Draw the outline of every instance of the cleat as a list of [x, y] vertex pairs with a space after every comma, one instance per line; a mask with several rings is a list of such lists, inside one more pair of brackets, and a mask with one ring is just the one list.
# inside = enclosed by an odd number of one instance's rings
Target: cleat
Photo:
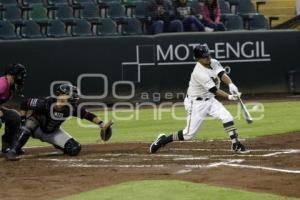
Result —
[[156, 141], [154, 141], [150, 146], [150, 150], [149, 148], [150, 153], [156, 153], [160, 148], [164, 146], [163, 142], [162, 144], [162, 139], [163, 141], [166, 137], [166, 136], [165, 134], [161, 134], [157, 137]]
[[250, 150], [247, 150], [245, 146], [239, 142], [235, 142], [237, 143], [233, 143], [232, 146], [232, 151], [237, 152], [235, 153], [240, 153], [245, 154], [250, 152]]
[[20, 149], [16, 151], [17, 153], [17, 155], [24, 155], [25, 153], [24, 149]]
[[19, 158], [18, 155], [14, 149], [9, 150], [6, 154], [4, 154], [5, 159], [8, 161], [15, 161], [20, 160], [20, 156]]

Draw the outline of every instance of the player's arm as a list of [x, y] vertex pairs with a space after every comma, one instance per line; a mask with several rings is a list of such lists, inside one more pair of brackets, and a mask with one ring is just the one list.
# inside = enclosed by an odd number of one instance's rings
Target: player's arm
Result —
[[227, 85], [228, 85], [230, 93], [233, 94], [239, 94], [238, 88], [235, 85], [231, 79], [225, 72], [224, 68], [219, 61], [218, 61], [214, 59], [213, 58], [213, 63], [216, 74], [217, 74], [221, 81]]
[[73, 116], [78, 117], [82, 119], [85, 119], [95, 124], [99, 125], [103, 124], [103, 120], [101, 120], [98, 116], [93, 113], [88, 111], [83, 107], [80, 108], [80, 110], [78, 110], [78, 107], [74, 109]]
[[237, 87], [232, 81], [230, 77], [223, 71], [221, 71], [218, 75], [222, 82], [226, 84], [227, 85], [228, 85], [230, 93], [233, 94], [239, 94], [239, 91]]
[[219, 97], [233, 101], [237, 100], [238, 99], [237, 95], [233, 95], [229, 94], [222, 90], [217, 88], [215, 85], [214, 87], [210, 88], [209, 91], [217, 96], [219, 96]]

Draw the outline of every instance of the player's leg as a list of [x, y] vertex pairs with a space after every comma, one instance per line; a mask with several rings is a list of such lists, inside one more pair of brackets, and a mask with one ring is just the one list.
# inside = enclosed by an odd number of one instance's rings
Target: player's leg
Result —
[[193, 138], [199, 129], [201, 125], [207, 114], [207, 111], [209, 107], [208, 102], [202, 101], [193, 100], [191, 101], [186, 98], [184, 104], [185, 102], [185, 108], [187, 112], [187, 122], [186, 127], [182, 130], [180, 130], [177, 132], [168, 136], [164, 134], [160, 134], [156, 140], [151, 144], [150, 149], [150, 153], [154, 153], [158, 151], [160, 148], [169, 143], [175, 141], [180, 141], [189, 140]]
[[231, 140], [232, 144], [232, 150], [238, 152], [243, 153], [247, 153], [249, 152], [241, 142], [239, 141], [238, 134], [236, 127], [234, 125], [234, 121], [232, 116], [228, 110], [224, 107], [224, 105], [217, 100], [215, 99], [211, 99], [212, 103], [211, 110], [210, 108], [209, 115], [211, 115], [211, 116], [221, 120], [223, 124], [223, 126], [225, 130], [228, 134]]
[[19, 153], [17, 152], [21, 152], [22, 147], [24, 146], [32, 134], [36, 132], [39, 126], [39, 122], [33, 117], [30, 117], [30, 118], [26, 120], [26, 122], [24, 126], [20, 128], [20, 134], [18, 138], [14, 144], [13, 145], [13, 146], [5, 155], [6, 160], [14, 161], [15, 160], [19, 160], [20, 158], [18, 157]]
[[81, 146], [79, 142], [78, 142], [71, 136], [65, 131], [61, 128], [50, 134], [43, 134], [40, 138], [43, 142], [47, 142], [51, 144], [56, 148], [61, 150], [66, 154], [71, 156], [75, 156], [79, 154], [81, 150]]
[[5, 129], [4, 133], [2, 137], [2, 153], [7, 153], [8, 149], [10, 149], [13, 145], [17, 138], [19, 133], [21, 120], [20, 116], [16, 111], [11, 109], [1, 108], [3, 115], [1, 118], [1, 121], [5, 123]]

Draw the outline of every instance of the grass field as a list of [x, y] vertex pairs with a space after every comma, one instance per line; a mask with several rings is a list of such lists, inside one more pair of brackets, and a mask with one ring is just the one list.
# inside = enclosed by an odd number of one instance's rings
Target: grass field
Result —
[[[266, 200], [271, 199], [289, 199], [291, 198], [280, 197], [271, 195], [230, 189], [177, 181], [143, 181], [139, 182], [130, 182], [121, 184], [92, 191], [67, 198], [68, 199], [110, 199], [114, 200], [125, 199], [141, 199], [145, 200], [162, 199], [182, 200], [183, 199], [211, 199], [215, 200], [234, 199], [244, 200], [257, 199], [262, 199]], [[264, 103], [264, 113], [252, 113], [253, 117], [257, 117], [263, 114], [263, 118], [249, 125], [242, 119], [235, 119], [236, 125], [242, 138], [250, 138], [287, 132], [300, 131], [300, 102], [282, 102]], [[116, 143], [121, 142], [144, 141], [148, 142], [152, 141], [156, 138], [157, 134], [162, 132], [171, 133], [185, 127], [185, 120], [174, 120], [169, 112], [163, 112], [161, 120], [153, 120], [153, 109], [143, 109], [138, 112], [140, 116], [139, 120], [134, 119], [128, 120], [119, 120], [110, 113], [110, 119], [114, 119], [114, 134], [110, 142]], [[76, 123], [76, 119], [71, 119], [64, 124], [63, 128], [72, 134], [76, 139], [82, 143], [102, 143], [99, 139], [99, 129], [91, 128], [81, 128]], [[224, 132], [221, 122], [214, 120], [207, 120], [203, 125], [201, 131], [197, 134], [197, 139], [226, 139], [229, 137]], [[127, 110], [120, 110], [115, 113], [120, 117], [127, 117], [131, 115], [135, 118], [134, 113]], [[235, 117], [238, 110], [236, 105], [225, 105]], [[176, 115], [184, 117], [185, 113], [183, 106], [176, 109]], [[36, 140], [31, 140], [27, 146], [47, 145]], [[103, 113], [97, 112], [100, 117]], [[249, 107], [250, 111], [253, 107]]]
[[[240, 116], [235, 121], [237, 127], [241, 138], [251, 138], [260, 136], [276, 134], [300, 130], [300, 125], [299, 121], [300, 117], [300, 102], [293, 102], [286, 102], [264, 103], [264, 112], [251, 112], [254, 118], [262, 115], [264, 116], [261, 120], [257, 120], [252, 124], [248, 124], [242, 119], [241, 115], [237, 115], [238, 109], [236, 105], [225, 105], [234, 116]], [[114, 132], [111, 142], [145, 141], [149, 142], [156, 138], [157, 134], [162, 132], [167, 133], [171, 133], [184, 128], [186, 123], [185, 120], [174, 120], [169, 112], [163, 112], [160, 120], [155, 120], [154, 118], [153, 109], [141, 109], [139, 112], [139, 120], [135, 119], [135, 112], [126, 110], [119, 110], [114, 114], [119, 117], [126, 117], [133, 115], [134, 119], [130, 120], [118, 120], [112, 117], [113, 113], [109, 113], [110, 117], [115, 123], [113, 126]], [[74, 137], [82, 143], [102, 143], [99, 139], [99, 129], [95, 128], [82, 128], [77, 125], [75, 118], [65, 122], [63, 128], [70, 133]], [[228, 137], [224, 131], [221, 122], [217, 120], [208, 120], [203, 122], [203, 125], [196, 138], [199, 139], [227, 139]], [[177, 116], [185, 117], [185, 112], [183, 107], [179, 107], [175, 110]], [[47, 145], [36, 140], [31, 140], [28, 146], [39, 145]], [[103, 114], [101, 111], [96, 113], [102, 118]], [[83, 121], [87, 125], [91, 123]]]
[[273, 195], [262, 193], [247, 192], [239, 190], [233, 189], [223, 188], [181, 181], [157, 181], [140, 181], [123, 183], [118, 185], [107, 187], [76, 195], [65, 198], [63, 200], [92, 200], [96, 199], [107, 200], [151, 200], [155, 199], [159, 200], [163, 199], [164, 200], [292, 200], [297, 198], [290, 198]]

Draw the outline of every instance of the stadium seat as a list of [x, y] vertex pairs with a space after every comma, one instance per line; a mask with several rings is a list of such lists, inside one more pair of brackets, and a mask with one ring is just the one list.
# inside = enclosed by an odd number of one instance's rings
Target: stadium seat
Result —
[[94, 0], [72, 0], [72, 4], [75, 5], [80, 5], [88, 3], [95, 3]]
[[224, 23], [225, 26], [227, 31], [239, 30], [243, 30], [244, 29], [243, 20], [239, 15], [225, 15], [227, 16], [223, 19]]
[[98, 6], [94, 5], [96, 4], [87, 3], [82, 5], [83, 6], [82, 15], [81, 17], [91, 22], [98, 22], [100, 19], [99, 14], [100, 16], [100, 12]]
[[122, 3], [122, 0], [97, 0], [97, 3], [106, 3], [115, 2]]
[[5, 12], [3, 14], [3, 20], [7, 20], [13, 23], [21, 23], [23, 19], [22, 18], [22, 13], [18, 6], [14, 5], [8, 5], [7, 7], [6, 5]]
[[116, 36], [120, 34], [117, 32], [117, 28], [116, 21], [115, 23], [112, 19], [108, 18], [103, 18], [102, 20], [101, 18], [100, 24], [97, 26], [96, 33], [98, 36]]
[[78, 19], [80, 20], [76, 20], [76, 26], [75, 24], [72, 28], [72, 36], [93, 36], [92, 31], [92, 27], [90, 23], [84, 19]]
[[108, 4], [107, 2], [108, 9], [107, 13], [108, 17], [110, 17], [115, 20], [120, 20], [126, 17], [125, 12], [125, 10], [121, 3], [115, 2], [109, 2]]
[[139, 35], [143, 34], [142, 28], [142, 24], [141, 23], [138, 19], [134, 18], [127, 18], [122, 21], [122, 35]]
[[48, 15], [47, 13], [47, 9], [41, 5], [34, 5], [30, 7], [30, 12], [29, 10], [28, 18], [29, 20], [33, 20], [39, 23], [48, 23], [49, 21]]
[[200, 8], [200, 2], [197, 0], [192, 0], [187, 2], [190, 7], [196, 16], [199, 16], [201, 14], [200, 11], [201, 6]]
[[264, 30], [269, 29], [269, 25], [267, 20], [263, 15], [257, 14], [259, 15], [253, 15], [251, 20], [249, 22], [249, 30]]
[[43, 38], [44, 36], [41, 32], [40, 26], [34, 21], [30, 20], [24, 22], [24, 26], [21, 29], [21, 36], [24, 38]]
[[240, 0], [238, 5], [237, 8], [237, 14], [242, 15], [247, 15], [255, 13], [257, 13], [251, 1], [252, 0]]
[[222, 17], [223, 17], [229, 14], [232, 14], [228, 5], [225, 1], [226, 0], [218, 0], [219, 5], [221, 10]]
[[39, 5], [43, 5], [43, 3], [44, 5], [43, 0], [22, 0], [22, 5], [25, 6]]
[[64, 4], [67, 5], [69, 3], [68, 0], [48, 0], [47, 3], [47, 4], [51, 6], [56, 5]]
[[10, 5], [18, 5], [18, 1], [16, 0], [1, 0], [0, 3], [5, 6]]
[[73, 23], [75, 19], [74, 18], [73, 9], [67, 5], [65, 4], [59, 4], [55, 6], [57, 7], [56, 8], [54, 18], [56, 19], [60, 19], [62, 21], [66, 23]]
[[66, 37], [70, 36], [70, 35], [66, 33], [66, 27], [64, 23], [62, 21], [58, 20], [52, 20], [49, 25], [48, 28], [47, 33], [47, 37], [51, 37], [55, 38]]
[[14, 26], [8, 21], [0, 21], [0, 38], [3, 39], [19, 39], [20, 37], [16, 34]]
[[137, 18], [141, 20], [143, 20], [147, 19], [147, 15], [148, 17], [147, 12], [148, 12], [147, 9], [147, 3], [143, 1], [137, 1], [139, 2], [135, 2], [134, 15]]

